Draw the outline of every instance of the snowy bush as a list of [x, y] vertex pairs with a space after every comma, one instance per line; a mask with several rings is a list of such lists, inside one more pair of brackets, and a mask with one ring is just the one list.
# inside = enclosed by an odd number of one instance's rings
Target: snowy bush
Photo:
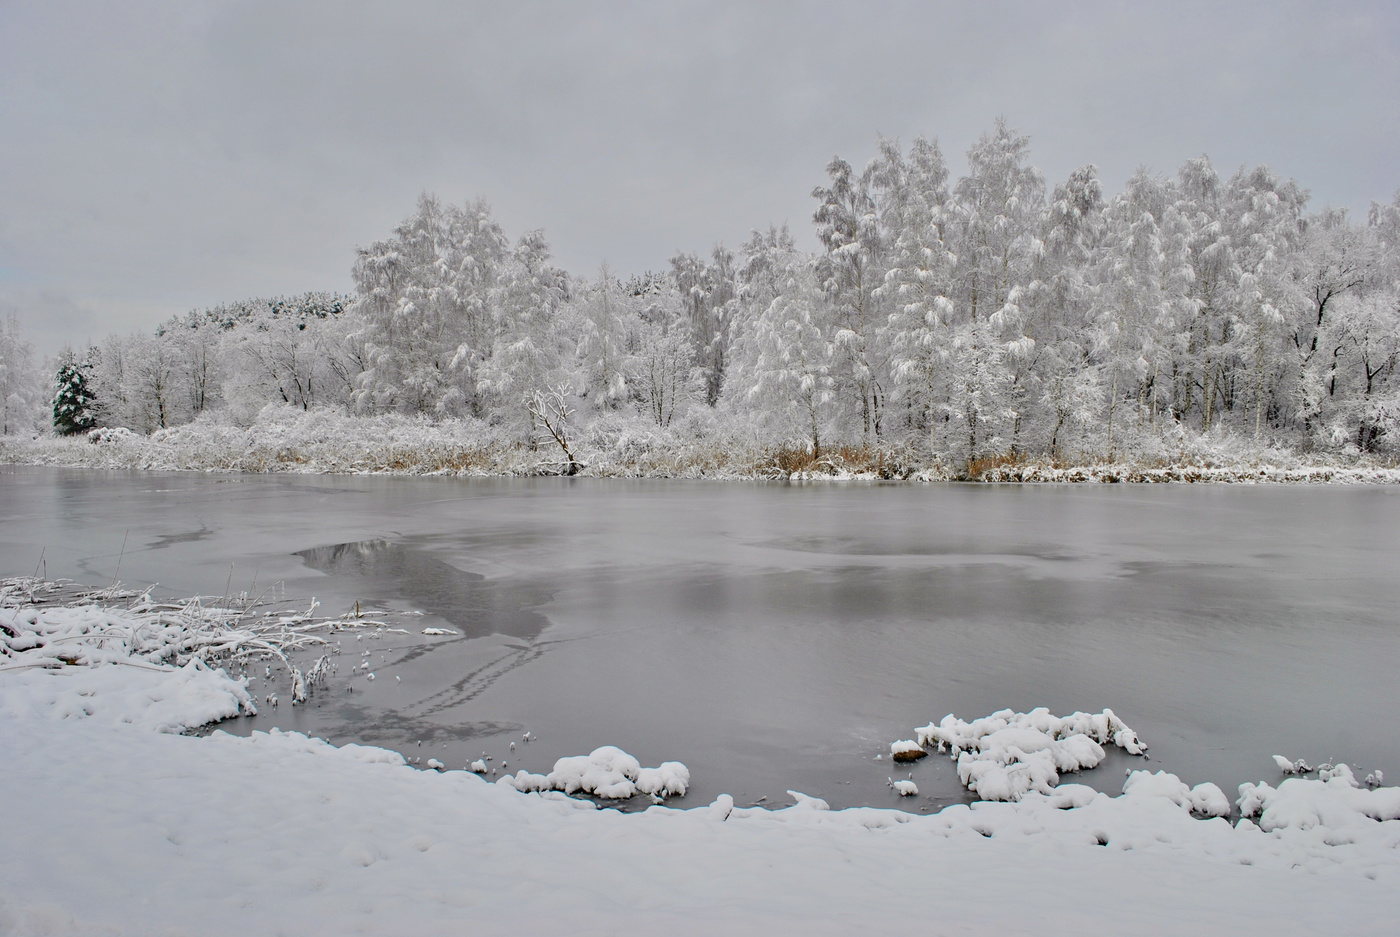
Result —
[[678, 762], [665, 762], [655, 768], [643, 768], [634, 757], [613, 746], [603, 746], [586, 756], [572, 756], [558, 759], [552, 771], [547, 775], [533, 774], [520, 769], [515, 776], [505, 775], [497, 783], [524, 792], [558, 791], [570, 795], [582, 793], [605, 799], [624, 800], [639, 794], [647, 794], [659, 799], [670, 796], [683, 796], [689, 787], [690, 775], [686, 766]]
[[[279, 664], [290, 675], [292, 704], [303, 702], [330, 671], [330, 654], [323, 654], [305, 671], [291, 659], [294, 652], [332, 648], [328, 636], [338, 630], [381, 627], [383, 623], [361, 618], [315, 618], [315, 603], [305, 612], [261, 611], [243, 595], [238, 606], [194, 598], [168, 603], [155, 601], [149, 593], [131, 593], [114, 585], [99, 591], [75, 592], [63, 584], [25, 577], [0, 580], [0, 674], [28, 673], [57, 680], [47, 701], [61, 717], [88, 716], [105, 711], [117, 721], [150, 724], [164, 731], [181, 731], [241, 713], [257, 713], [256, 703], [246, 690], [246, 678], [232, 676], [224, 670], [245, 669], [255, 661]], [[115, 670], [133, 669], [143, 672], [134, 691]], [[65, 598], [68, 605], [51, 604]]]
[[1104, 744], [1114, 744], [1134, 756], [1147, 751], [1134, 732], [1108, 708], [1098, 715], [1078, 712], [1066, 717], [1055, 717], [1042, 707], [1024, 714], [1005, 709], [968, 723], [949, 713], [941, 722], [915, 729], [918, 746], [936, 745], [939, 752], [948, 751], [956, 761], [960, 782], [983, 800], [1018, 801], [1031, 790], [1048, 795], [1059, 781], [1059, 774], [1095, 767], [1105, 758]]
[[[961, 479], [992, 482], [1281, 483], [1334, 482], [1358, 484], [1400, 483], [1400, 470], [1371, 456], [1314, 455], [1306, 461], [1287, 450], [1220, 432], [1198, 433], [1182, 430], [1167, 439], [1145, 436], [1121, 447], [1118, 459], [1071, 466], [1029, 457], [996, 457], [965, 464], [910, 446], [828, 446], [814, 456], [808, 443], [769, 439], [748, 414], [697, 407], [665, 426], [626, 411], [600, 411], [569, 430], [580, 476], [741, 479], [905, 479], [928, 482]], [[336, 408], [304, 409], [279, 404], [264, 406], [249, 425], [239, 425], [222, 412], [206, 412], [192, 422], [143, 435], [122, 427], [103, 427], [73, 439], [0, 437], [0, 462], [160, 470], [470, 476], [524, 476], [561, 473], [561, 449], [550, 440], [532, 445], [511, 429], [472, 417], [439, 420], [402, 414], [353, 415]]]

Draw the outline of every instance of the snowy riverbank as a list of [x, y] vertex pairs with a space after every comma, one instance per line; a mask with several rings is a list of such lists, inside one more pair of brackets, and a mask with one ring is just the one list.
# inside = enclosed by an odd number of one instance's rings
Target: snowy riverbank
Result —
[[[264, 615], [260, 632], [245, 613], [232, 617], [225, 642], [210, 641], [219, 611], [107, 603], [36, 607], [13, 586], [0, 604], [6, 651], [0, 667], [0, 789], [6, 796], [5, 836], [0, 840], [0, 932], [19, 934], [443, 934], [494, 926], [518, 933], [831, 933], [909, 925], [921, 933], [1084, 934], [1126, 929], [1155, 934], [1390, 933], [1400, 906], [1400, 789], [1360, 787], [1350, 773], [1284, 780], [1274, 765], [1260, 765], [1265, 784], [1244, 786], [1229, 820], [1202, 785], [1193, 791], [1169, 775], [1134, 771], [1117, 798], [1041, 775], [1018, 802], [949, 807], [931, 817], [872, 807], [837, 811], [797, 794], [795, 806], [772, 810], [736, 808], [730, 800], [625, 815], [554, 794], [523, 794], [465, 771], [423, 772], [394, 752], [280, 733], [194, 738], [173, 731], [264, 703], [216, 665], [286, 636], [324, 634], [323, 621]], [[1131, 749], [1140, 743], [1109, 713], [1065, 719], [1030, 712], [965, 723], [951, 718], [919, 730], [922, 743], [972, 750], [1085, 756], [1084, 730]], [[1051, 738], [1082, 740], [1060, 752]]]
[[[742, 424], [716, 416], [663, 429], [644, 419], [603, 416], [578, 430], [570, 443], [577, 474], [588, 477], [726, 479], [974, 481], [1032, 483], [1297, 483], [1400, 484], [1400, 469], [1387, 462], [1347, 454], [1300, 454], [1222, 434], [1180, 434], [1168, 444], [1161, 439], [1139, 440], [1114, 459], [991, 458], [973, 463], [904, 448], [832, 447], [813, 459], [809, 450], [760, 438]], [[503, 429], [473, 420], [430, 421], [391, 415], [356, 417], [331, 410], [309, 411], [270, 407], [249, 427], [209, 419], [144, 436], [125, 430], [101, 430], [84, 437], [0, 438], [0, 463], [123, 469], [265, 473], [419, 475], [508, 477], [562, 474], [568, 466], [554, 442], [531, 447]]]

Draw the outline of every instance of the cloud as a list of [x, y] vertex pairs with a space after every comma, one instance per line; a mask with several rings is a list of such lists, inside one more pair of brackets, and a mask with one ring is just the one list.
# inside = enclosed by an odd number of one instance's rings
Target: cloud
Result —
[[1400, 13], [1387, 3], [1085, 4], [850, 3], [224, 3], [48, 4], [7, 2], [0, 11], [0, 266], [51, 291], [90, 298], [99, 326], [150, 328], [169, 312], [256, 295], [348, 288], [355, 247], [386, 235], [424, 189], [456, 202], [484, 195], [511, 234], [543, 226], [563, 266], [587, 274], [606, 258], [619, 273], [662, 268], [673, 251], [741, 241], [750, 229], [788, 221], [809, 246], [810, 191], [836, 153], [859, 165], [873, 155], [876, 135], [938, 137], [957, 172], [965, 149], [1001, 115], [1032, 138], [1032, 156], [1052, 184], [1086, 161], [1099, 164], [1111, 192], [1142, 164], [1166, 173], [1204, 151], [1224, 170], [1262, 161], [1314, 191], [1314, 199], [1359, 209], [1392, 193], [1400, 126], [1388, 119], [1400, 78]]

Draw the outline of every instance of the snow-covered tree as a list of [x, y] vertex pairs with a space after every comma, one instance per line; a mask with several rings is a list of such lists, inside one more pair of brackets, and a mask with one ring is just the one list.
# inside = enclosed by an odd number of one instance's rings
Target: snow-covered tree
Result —
[[1207, 157], [1188, 160], [1179, 171], [1180, 198], [1177, 208], [1189, 226], [1189, 254], [1192, 266], [1190, 300], [1194, 310], [1177, 363], [1182, 384], [1178, 407], [1182, 413], [1198, 409], [1202, 429], [1210, 427], [1221, 409], [1232, 404], [1234, 388], [1230, 370], [1230, 348], [1234, 335], [1234, 325], [1240, 269], [1234, 255], [1234, 245], [1225, 221], [1224, 192], [1218, 176]]
[[[1087, 165], [1073, 171], [1065, 182], [1057, 185], [1042, 214], [1041, 232], [1028, 244], [1035, 252], [1028, 279], [1016, 291], [1021, 312], [1012, 322], [1020, 351], [1009, 360], [1011, 368], [1011, 394], [1008, 404], [1015, 413], [1009, 446], [1013, 454], [1047, 446], [1054, 452], [1063, 445], [1066, 430], [1082, 427], [1091, 395], [1086, 389], [1098, 387], [1097, 366], [1089, 353], [1091, 342], [1087, 329], [1098, 291], [1092, 273], [1103, 247], [1105, 204], [1096, 166]], [[1076, 415], [1070, 427], [1065, 426], [1067, 412]]]
[[941, 372], [949, 325], [954, 317], [952, 271], [955, 260], [943, 238], [948, 219], [948, 172], [937, 144], [920, 138], [913, 143], [907, 162], [887, 145], [871, 177], [884, 194], [880, 201], [882, 225], [889, 248], [888, 269], [875, 293], [889, 311], [881, 336], [887, 350], [892, 386], [890, 398], [903, 405], [905, 427], [926, 440], [932, 432], [943, 388]]
[[245, 406], [267, 403], [279, 403], [306, 410], [324, 401], [317, 393], [324, 390], [323, 379], [327, 355], [316, 327], [289, 319], [270, 318], [245, 327], [230, 335], [227, 346], [237, 368], [230, 387], [230, 396], [243, 400]]
[[641, 409], [661, 427], [669, 426], [674, 418], [685, 411], [693, 402], [705, 400], [704, 372], [694, 365], [694, 350], [682, 309], [682, 299], [668, 282], [662, 281], [640, 289], [635, 285], [628, 291], [634, 302], [638, 303], [638, 325], [633, 350], [627, 362], [628, 385]]
[[128, 398], [137, 405], [132, 412], [135, 424], [131, 428], [147, 433], [186, 422], [187, 416], [183, 409], [185, 395], [182, 391], [178, 357], [172, 343], [148, 334], [138, 334], [131, 337], [127, 372], [128, 386]]
[[52, 401], [53, 428], [56, 434], [63, 436], [85, 433], [97, 426], [97, 413], [96, 402], [89, 377], [92, 368], [90, 357], [81, 359], [69, 348], [59, 355], [59, 367], [55, 377], [55, 391]]
[[628, 293], [605, 264], [595, 281], [583, 287], [577, 302], [576, 322], [579, 329], [577, 344], [584, 395], [594, 408], [603, 410], [616, 409], [626, 404], [630, 394], [628, 361], [631, 348], [642, 325], [637, 297]]
[[720, 244], [712, 250], [709, 262], [692, 253], [679, 253], [671, 258], [671, 274], [674, 285], [683, 302], [692, 335], [694, 361], [702, 373], [706, 402], [712, 406], [718, 401], [722, 391], [729, 362], [729, 353], [732, 340], [731, 320], [735, 309], [733, 302], [736, 286], [735, 259], [733, 253]]
[[[569, 297], [569, 283], [565, 273], [549, 264], [549, 247], [541, 232], [533, 230], [520, 239], [499, 271], [497, 298], [500, 319], [491, 355], [479, 365], [477, 391], [499, 419], [533, 425], [530, 409], [539, 393], [552, 393], [562, 388], [576, 394], [579, 382], [575, 369], [576, 329], [563, 318], [574, 311], [565, 304]], [[471, 354], [471, 350], [464, 345], [459, 354]]]
[[987, 318], [972, 319], [959, 323], [951, 330], [945, 356], [944, 371], [947, 388], [943, 409], [947, 418], [944, 443], [949, 452], [970, 463], [1005, 451], [1018, 414], [1010, 405], [1013, 376], [1011, 364], [1014, 357], [1024, 355], [1029, 350], [1022, 340], [1007, 342], [1000, 337], [1007, 327], [1000, 311]]
[[42, 424], [41, 415], [44, 401], [43, 382], [32, 344], [23, 338], [16, 315], [8, 314], [0, 322], [0, 435], [34, 432]]
[[1008, 126], [1004, 119], [999, 119], [992, 133], [983, 135], [968, 152], [969, 174], [959, 180], [954, 189], [955, 237], [951, 246], [958, 260], [954, 272], [959, 293], [956, 298], [962, 314], [974, 320], [991, 316], [1006, 305], [1014, 288], [1025, 289], [1033, 278], [1035, 263], [1044, 248], [1038, 237], [1045, 204], [1045, 182], [1040, 172], [1028, 163], [1029, 139]]
[[1363, 296], [1349, 295], [1337, 300], [1330, 329], [1338, 365], [1329, 377], [1327, 406], [1324, 411], [1334, 443], [1366, 452], [1376, 452], [1400, 437], [1400, 381], [1395, 373], [1400, 360], [1400, 289], [1393, 286]]
[[778, 287], [776, 296], [756, 318], [749, 320], [735, 342], [735, 362], [725, 400], [753, 413], [783, 439], [801, 439], [810, 443], [813, 459], [821, 455], [822, 441], [833, 429], [835, 390], [832, 367], [837, 349], [821, 328], [820, 313], [824, 296], [811, 264], [795, 250], [783, 255], [775, 248], [770, 259]]
[[1104, 384], [1105, 446], [1112, 452], [1124, 423], [1123, 410], [1140, 420], [1151, 419], [1161, 405], [1171, 406], [1172, 347], [1178, 332], [1189, 327], [1193, 308], [1189, 300], [1190, 275], [1187, 228], [1175, 205], [1177, 194], [1169, 183], [1142, 170], [1130, 179], [1126, 189], [1105, 208], [1102, 242], [1088, 273], [1091, 278], [1088, 325], [1089, 351]]
[[1300, 300], [1294, 307], [1295, 314], [1287, 327], [1295, 361], [1293, 396], [1299, 422], [1306, 439], [1312, 440], [1318, 431], [1330, 372], [1335, 369], [1336, 357], [1328, 354], [1322, 343], [1324, 336], [1336, 333], [1328, 325], [1335, 302], [1346, 296], [1359, 294], [1370, 284], [1376, 286], [1384, 277], [1383, 252], [1375, 227], [1360, 228], [1350, 223], [1344, 210], [1326, 210], [1304, 221], [1302, 241], [1291, 259]]
[[[1026, 377], [1034, 363], [1035, 340], [1029, 334], [1037, 267], [1045, 248], [1040, 236], [1044, 228], [1045, 184], [1041, 173], [1028, 163], [1029, 140], [999, 119], [992, 133], [983, 135], [968, 152], [969, 173], [954, 185], [949, 240], [956, 262], [953, 268], [955, 312], [960, 321], [954, 344], [958, 375], [949, 383], [953, 396], [946, 408], [962, 420], [974, 459], [989, 446], [1013, 448], [1021, 431], [1020, 419], [1027, 402], [1035, 399]], [[989, 396], [992, 386], [1003, 388], [995, 399]], [[1008, 425], [991, 430], [1003, 416]]]
[[1242, 170], [1231, 181], [1232, 221], [1239, 274], [1237, 325], [1240, 340], [1239, 355], [1243, 369], [1247, 411], [1251, 414], [1250, 425], [1255, 438], [1262, 433], [1267, 408], [1282, 403], [1272, 398], [1283, 366], [1287, 322], [1296, 319], [1295, 309], [1304, 301], [1297, 288], [1291, 259], [1302, 236], [1301, 212], [1307, 195], [1296, 183], [1283, 181], [1263, 166], [1249, 171]]
[[[864, 441], [871, 441], [880, 434], [886, 394], [887, 363], [876, 332], [886, 323], [877, 289], [883, 281], [885, 244], [881, 234], [877, 206], [871, 190], [871, 178], [882, 172], [892, 185], [905, 174], [897, 144], [882, 141], [883, 153], [867, 172], [858, 177], [844, 159], [836, 158], [826, 167], [831, 185], [814, 187], [811, 195], [820, 202], [813, 217], [824, 252], [818, 256], [815, 271], [830, 312], [828, 331], [834, 353], [830, 372], [836, 398], [844, 412], [844, 424], [854, 427]], [[825, 326], [817, 306], [818, 328]]]
[[358, 294], [354, 309], [361, 326], [358, 338], [365, 350], [367, 368], [358, 378], [356, 406], [368, 411], [394, 410], [446, 416], [478, 410], [479, 365], [491, 354], [501, 316], [495, 304], [501, 270], [509, 254], [508, 243], [482, 200], [459, 207], [442, 205], [436, 197], [424, 193], [419, 200], [417, 211], [396, 228], [392, 237], [361, 249], [353, 271]]

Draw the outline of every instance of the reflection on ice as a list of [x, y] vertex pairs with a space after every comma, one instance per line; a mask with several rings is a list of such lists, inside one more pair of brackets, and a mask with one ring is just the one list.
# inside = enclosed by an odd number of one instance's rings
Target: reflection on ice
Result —
[[297, 552], [308, 567], [347, 581], [355, 581], [356, 587], [377, 598], [394, 598], [412, 602], [419, 609], [457, 625], [470, 638], [496, 633], [526, 639], [537, 638], [547, 624], [546, 618], [521, 606], [535, 596], [520, 595], [498, 583], [489, 583], [482, 575], [455, 568], [422, 551], [389, 540], [377, 539], [315, 547]]

